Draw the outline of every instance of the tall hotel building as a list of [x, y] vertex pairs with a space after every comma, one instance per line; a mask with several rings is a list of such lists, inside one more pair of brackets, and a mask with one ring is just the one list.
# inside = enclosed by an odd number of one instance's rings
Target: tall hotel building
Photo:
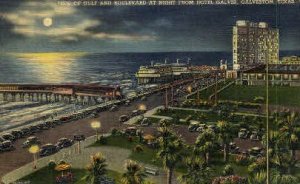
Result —
[[249, 68], [258, 64], [264, 64], [268, 63], [273, 64], [278, 63], [279, 59], [279, 30], [274, 28], [269, 27], [267, 23], [263, 22], [256, 23], [248, 21], [242, 20], [238, 20], [233, 28], [233, 68], [236, 70], [241, 69], [245, 69]]

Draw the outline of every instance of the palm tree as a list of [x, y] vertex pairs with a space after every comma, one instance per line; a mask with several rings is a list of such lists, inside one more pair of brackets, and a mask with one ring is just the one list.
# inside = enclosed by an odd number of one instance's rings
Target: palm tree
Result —
[[211, 176], [212, 172], [210, 168], [205, 166], [204, 161], [201, 157], [193, 156], [186, 158], [185, 163], [186, 163], [187, 171], [185, 174], [181, 175], [179, 179], [182, 184], [207, 184], [211, 183]]
[[[296, 161], [291, 153], [290, 155], [289, 149], [289, 145], [286, 144], [286, 139], [285, 135], [277, 131], [269, 131], [269, 151], [270, 163], [272, 166], [276, 166], [282, 168], [280, 169], [284, 169], [290, 174], [293, 167], [295, 166], [296, 162]], [[266, 139], [267, 138], [263, 137], [263, 144], [266, 144]]]
[[[299, 179], [297, 177], [290, 175], [281, 174], [279, 171], [272, 169], [270, 172], [270, 183], [275, 184], [297, 184], [299, 183]], [[267, 175], [266, 171], [261, 171], [253, 175], [249, 175], [251, 176], [248, 178], [248, 184], [264, 184], [266, 183]]]
[[297, 177], [290, 175], [279, 175], [281, 176], [277, 179], [279, 180], [278, 183], [279, 184], [299, 184], [300, 181], [299, 180]]
[[233, 134], [229, 131], [231, 131], [231, 127], [228, 122], [224, 121], [219, 121], [217, 122], [218, 132], [218, 138], [221, 143], [223, 146], [224, 163], [225, 162], [227, 162], [228, 158], [228, 150], [229, 144], [233, 139]]
[[140, 184], [144, 183], [146, 176], [146, 175], [143, 170], [143, 168], [136, 162], [131, 160], [127, 160], [125, 164], [126, 171], [123, 175], [121, 181], [122, 184]]
[[288, 143], [289, 148], [291, 151], [292, 159], [295, 160], [296, 158], [296, 150], [299, 143], [299, 138], [297, 135], [297, 134], [299, 131], [296, 124], [299, 120], [299, 115], [294, 112], [292, 112], [285, 116], [285, 118], [281, 121], [279, 123], [280, 128], [280, 132], [283, 134], [285, 139]]
[[204, 159], [205, 159], [205, 164], [208, 165], [210, 156], [209, 158], [210, 153], [214, 150], [215, 146], [216, 138], [215, 134], [212, 130], [208, 129], [207, 128], [204, 132], [200, 133], [196, 140], [195, 145], [194, 152], [197, 154], [202, 154]]
[[282, 158], [282, 151], [285, 146], [285, 144], [283, 141], [282, 135], [277, 131], [270, 130], [270, 131], [266, 133], [269, 133], [269, 139], [270, 140], [266, 140], [266, 136], [264, 136], [262, 140], [262, 144], [266, 147], [268, 141], [269, 145], [269, 150], [267, 150], [269, 154], [269, 156], [273, 164], [280, 166], [282, 166], [283, 163]]
[[261, 171], [255, 174], [251, 175], [250, 176], [248, 179], [248, 184], [266, 184], [267, 178], [267, 173], [265, 171]]
[[91, 156], [91, 161], [87, 168], [88, 173], [87, 174], [84, 178], [86, 181], [92, 184], [97, 184], [101, 178], [102, 177], [107, 173], [107, 169], [106, 168], [107, 166], [105, 162], [107, 161], [101, 153], [97, 153], [97, 154]]
[[183, 148], [183, 144], [181, 140], [172, 132], [168, 126], [164, 125], [163, 126], [158, 128], [159, 134], [160, 132], [160, 137], [158, 138], [160, 149], [157, 155], [158, 157], [162, 159], [164, 167], [167, 169], [168, 179], [167, 183], [170, 184], [172, 183], [173, 172], [177, 163], [181, 160], [181, 157], [180, 152]]

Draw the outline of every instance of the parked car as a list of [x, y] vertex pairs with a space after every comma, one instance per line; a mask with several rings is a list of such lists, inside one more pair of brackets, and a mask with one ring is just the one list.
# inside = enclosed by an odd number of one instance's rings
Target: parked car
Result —
[[196, 130], [196, 132], [202, 133], [203, 131], [204, 133], [205, 127], [206, 126], [199, 126]]
[[189, 127], [188, 125], [188, 130], [191, 132], [196, 132], [199, 127], [199, 124], [201, 124], [197, 121], [191, 121]]
[[214, 131], [218, 130], [216, 129], [218, 128], [214, 125], [208, 125], [208, 129], [210, 129]]
[[29, 128], [30, 132], [34, 134], [35, 133], [39, 132], [40, 130], [35, 126], [30, 126]]
[[60, 149], [72, 146], [73, 144], [73, 140], [71, 140], [67, 138], [63, 138], [59, 139], [59, 141], [54, 145], [59, 149]]
[[232, 142], [230, 142], [229, 145], [229, 150], [230, 152], [235, 154], [239, 153], [239, 147], [236, 146], [236, 143]]
[[22, 138], [23, 137], [23, 133], [19, 130], [15, 130], [11, 131], [11, 134], [17, 139]]
[[37, 126], [36, 124], [37, 131], [40, 132], [44, 130], [44, 128], [42, 124], [38, 124]]
[[16, 139], [14, 135], [13, 137], [13, 135], [9, 133], [6, 133], [2, 135], [2, 137], [4, 140], [15, 141]]
[[142, 114], [146, 113], [147, 111], [146, 107], [145, 109], [139, 109], [139, 113]]
[[241, 131], [238, 132], [238, 137], [242, 139], [246, 139], [248, 137], [248, 133], [250, 133], [246, 130], [248, 129], [243, 128], [239, 130]]
[[[96, 112], [94, 112], [90, 115], [94, 118], [100, 117], [98, 116], [100, 115]], [[71, 119], [76, 120], [75, 116], [74, 118]]]
[[57, 119], [52, 122], [56, 125], [61, 125], [62, 123], [62, 121], [61, 121]]
[[47, 156], [51, 155], [55, 153], [59, 150], [55, 145], [48, 143], [50, 144], [46, 144], [41, 147], [39, 154], [41, 157], [46, 156]]
[[135, 127], [127, 127], [124, 132], [125, 132], [126, 135], [135, 136], [137, 135], [137, 128]]
[[138, 116], [140, 113], [140, 111], [138, 110], [133, 110], [131, 114], [131, 117]]
[[129, 117], [126, 115], [121, 115], [119, 118], [119, 122], [121, 123], [125, 122], [129, 120]]
[[77, 134], [79, 135], [74, 135], [73, 138], [74, 141], [84, 141], [85, 139], [85, 135], [81, 134]]
[[40, 142], [36, 136], [31, 136], [27, 138], [27, 139], [22, 145], [23, 148], [27, 148], [31, 146], [36, 144], [40, 144]]
[[131, 100], [126, 100], [125, 103], [126, 106], [129, 106], [131, 102], [129, 101]]
[[255, 141], [259, 141], [260, 140], [258, 134], [258, 132], [256, 131], [252, 131], [251, 135], [250, 136], [250, 140]]
[[31, 135], [32, 133], [29, 128], [22, 128], [21, 131], [24, 136]]
[[6, 151], [10, 151], [15, 149], [11, 141], [7, 140], [5, 141], [0, 143], [0, 150], [1, 152]]
[[62, 116], [59, 120], [63, 123], [68, 122], [72, 119], [71, 118], [67, 116], [63, 117]]
[[108, 110], [112, 112], [117, 110], [118, 107], [115, 105], [114, 105]]
[[42, 129], [45, 130], [47, 130], [54, 127], [54, 124], [50, 122], [45, 122], [40, 125], [42, 125]]
[[262, 157], [263, 153], [263, 149], [259, 147], [253, 147], [249, 149], [248, 150], [248, 154], [252, 157]]

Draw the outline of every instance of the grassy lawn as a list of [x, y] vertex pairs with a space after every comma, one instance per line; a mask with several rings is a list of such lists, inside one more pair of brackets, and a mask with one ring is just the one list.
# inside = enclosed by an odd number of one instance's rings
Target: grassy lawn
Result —
[[[30, 181], [31, 184], [46, 184], [44, 183], [51, 184], [56, 184], [55, 179], [56, 177], [61, 175], [61, 172], [60, 172], [53, 170], [52, 170], [48, 167], [44, 167], [29, 175], [25, 177], [18, 181]], [[73, 172], [74, 179], [74, 183], [77, 184], [86, 184], [86, 181], [82, 179], [85, 175], [86, 174], [86, 170], [84, 169], [71, 169], [72, 174]], [[107, 176], [111, 178], [115, 179], [115, 181], [120, 181], [121, 177], [121, 174], [117, 172], [110, 170], [108, 170]]]
[[[162, 167], [161, 162], [159, 162], [156, 156], [157, 150], [148, 147], [139, 142], [139, 138], [138, 137], [134, 137], [132, 141], [130, 142], [127, 137], [123, 136], [111, 136], [107, 138], [107, 142], [106, 144], [102, 144], [98, 142], [90, 146], [113, 146], [128, 149], [132, 150], [132, 152], [129, 158], [137, 161], [142, 162], [146, 164], [150, 164], [155, 165], [160, 167], [161, 165]], [[141, 145], [143, 149], [143, 151], [141, 152], [135, 152], [133, 151], [136, 145]]]
[[[253, 102], [253, 101], [256, 96], [260, 96], [265, 97], [266, 95], [266, 87], [264, 86], [251, 86], [237, 85], [233, 85], [223, 91], [219, 94], [219, 98], [223, 100], [232, 100], [236, 101]], [[300, 87], [277, 86], [270, 86], [269, 89], [269, 100], [270, 104], [276, 105], [276, 104], [292, 106], [300, 106]]]
[[[215, 91], [216, 89], [214, 84], [213, 86], [211, 86], [206, 89], [201, 91], [199, 95], [200, 97], [200, 99], [204, 99], [207, 100], [211, 94], [213, 94]], [[221, 89], [222, 88], [231, 82], [232, 82], [232, 80], [228, 80], [230, 79], [226, 80], [225, 82], [219, 82], [217, 86], [217, 90]], [[190, 96], [189, 99], [193, 99], [197, 98], [197, 93], [195, 94]]]

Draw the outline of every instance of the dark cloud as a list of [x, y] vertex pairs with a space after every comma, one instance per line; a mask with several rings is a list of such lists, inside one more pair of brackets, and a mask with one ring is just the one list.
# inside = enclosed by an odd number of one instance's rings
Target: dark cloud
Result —
[[[270, 5], [241, 5], [237, 6], [163, 6], [147, 7], [143, 6], [139, 7], [77, 7], [80, 14], [84, 14], [86, 19], [97, 20], [101, 23], [86, 27], [85, 31], [94, 35], [94, 37], [80, 36], [62, 40], [61, 44], [67, 46], [64, 48], [70, 48], [80, 50], [95, 51], [99, 50], [112, 51], [167, 51], [178, 50], [201, 51], [209, 51], [213, 50], [218, 51], [231, 50], [232, 28], [236, 20], [243, 19], [257, 22], [262, 21], [268, 22], [271, 26], [280, 28], [280, 46], [282, 50], [300, 50], [300, 5], [284, 5], [280, 6]], [[126, 38], [130, 36], [134, 38], [140, 36], [146, 36], [155, 37], [155, 40], [149, 39], [142, 39], [135, 41], [125, 39], [121, 40], [110, 38]], [[76, 17], [67, 17], [61, 16], [61, 25], [65, 22], [72, 22], [72, 19], [77, 20], [81, 20]], [[95, 35], [99, 33], [100, 40], [95, 40]], [[13, 34], [10, 28], [3, 31]], [[12, 7], [19, 6], [16, 2]], [[57, 47], [58, 43], [53, 44]], [[14, 11], [12, 8], [8, 11]], [[15, 35], [10, 36], [15, 38]]]
[[17, 34], [12, 31], [14, 27], [14, 25], [6, 20], [3, 16], [0, 16], [0, 47], [3, 48], [4, 48], [7, 43], [8, 42], [12, 42], [20, 39], [24, 39], [24, 36]]

